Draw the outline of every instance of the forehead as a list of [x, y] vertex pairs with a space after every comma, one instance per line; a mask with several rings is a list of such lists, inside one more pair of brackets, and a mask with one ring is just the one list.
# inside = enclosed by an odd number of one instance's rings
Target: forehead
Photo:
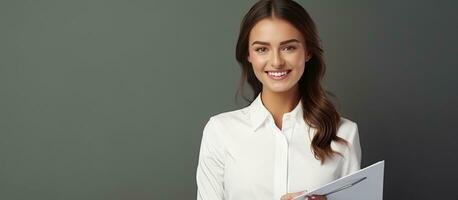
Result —
[[250, 33], [249, 38], [249, 42], [250, 44], [255, 41], [260, 41], [269, 42], [272, 44], [277, 44], [283, 41], [291, 39], [296, 39], [303, 42], [303, 38], [301, 32], [297, 29], [290, 23], [288, 21], [276, 18], [267, 18], [261, 20], [255, 24]]

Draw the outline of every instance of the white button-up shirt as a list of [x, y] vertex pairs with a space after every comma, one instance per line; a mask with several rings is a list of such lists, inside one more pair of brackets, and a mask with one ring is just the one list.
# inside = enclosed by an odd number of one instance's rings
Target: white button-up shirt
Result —
[[332, 141], [331, 146], [333, 150], [340, 152], [343, 156], [336, 155], [332, 159], [328, 158], [323, 165], [314, 157], [310, 144], [316, 130], [304, 122], [301, 101], [291, 112], [283, 114], [281, 131], [275, 124], [273, 117], [263, 104], [260, 93], [255, 100], [247, 107], [237, 110], [223, 113], [210, 117], [203, 131], [196, 175], [197, 188], [197, 200], [263, 200], [272, 199], [279, 200], [283, 194], [307, 190], [312, 190], [341, 177], [360, 169], [361, 152], [357, 124], [343, 117], [337, 131], [337, 135], [347, 141], [348, 145]]

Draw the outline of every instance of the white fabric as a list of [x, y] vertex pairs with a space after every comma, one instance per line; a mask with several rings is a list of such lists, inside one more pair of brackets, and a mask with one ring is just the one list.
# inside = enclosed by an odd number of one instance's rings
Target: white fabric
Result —
[[260, 95], [248, 106], [238, 110], [222, 113], [211, 117], [205, 126], [202, 137], [196, 176], [198, 200], [261, 200], [272, 199], [279, 200], [281, 196], [287, 193], [313, 189], [360, 169], [361, 153], [357, 124], [345, 118], [341, 118], [342, 122], [338, 128], [337, 135], [347, 141], [348, 145], [332, 142], [330, 147], [344, 156], [335, 155], [332, 159], [327, 159], [323, 166], [313, 155], [310, 144], [315, 132], [303, 119], [301, 101], [291, 112], [283, 114], [282, 131], [276, 126], [272, 116], [263, 104]]

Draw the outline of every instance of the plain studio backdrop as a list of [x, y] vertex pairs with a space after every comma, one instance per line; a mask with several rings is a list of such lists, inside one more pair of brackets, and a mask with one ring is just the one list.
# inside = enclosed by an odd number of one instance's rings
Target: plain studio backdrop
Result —
[[[211, 115], [240, 108], [248, 104], [240, 99], [235, 102], [234, 97], [240, 76], [240, 69], [235, 59], [235, 46], [240, 21], [254, 1], [225, 1], [221, 0], [183, 1], [112, 1], [106, 0], [50, 1], [1, 0], [0, 8], [0, 199], [63, 199], [67, 200], [134, 199], [196, 199], [195, 173], [202, 130]], [[457, 199], [457, 170], [458, 70], [458, 17], [456, 1], [429, 1], [423, 0], [393, 1], [299, 1], [308, 11], [316, 23], [323, 42], [328, 70], [323, 85], [338, 97], [339, 110], [342, 115], [358, 123], [363, 153], [362, 168], [382, 159], [386, 162], [384, 199]]]

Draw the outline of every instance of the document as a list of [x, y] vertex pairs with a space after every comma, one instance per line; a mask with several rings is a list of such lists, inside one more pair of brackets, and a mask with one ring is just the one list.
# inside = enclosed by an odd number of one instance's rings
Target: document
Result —
[[322, 187], [309, 192], [307, 192], [302, 195], [295, 198], [294, 200], [305, 200], [306, 195], [325, 195], [328, 200], [383, 200], [383, 189], [384, 167], [384, 161], [380, 161], [372, 165], [336, 180], [327, 184]]

